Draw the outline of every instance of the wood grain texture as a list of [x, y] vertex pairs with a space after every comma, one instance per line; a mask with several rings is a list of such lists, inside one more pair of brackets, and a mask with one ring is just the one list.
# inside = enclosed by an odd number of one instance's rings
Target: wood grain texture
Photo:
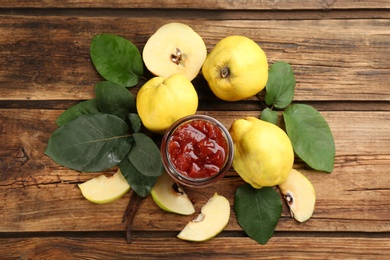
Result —
[[[316, 190], [317, 196], [316, 209], [311, 219], [304, 223], [298, 223], [290, 217], [287, 208], [284, 204], [283, 214], [275, 230], [279, 231], [320, 232], [390, 232], [389, 209], [389, 193], [385, 182], [387, 172], [373, 167], [366, 167], [365, 172], [357, 171], [350, 173], [336, 171], [331, 177], [302, 171], [312, 182]], [[125, 227], [121, 222], [122, 216], [130, 196], [126, 195], [116, 202], [104, 205], [95, 205], [84, 199], [75, 183], [55, 183], [51, 184], [43, 184], [21, 188], [12, 188], [1, 185], [0, 194], [3, 206], [1, 210], [2, 218], [1, 232], [51, 232], [82, 231], [124, 231]], [[157, 207], [149, 195], [141, 204], [133, 223], [133, 230], [154, 232], [169, 231], [178, 232], [191, 220], [196, 216], [181, 216], [163, 211]], [[187, 194], [194, 202], [197, 212], [199, 212], [202, 205], [216, 192], [227, 197], [233, 206], [234, 200], [234, 194], [237, 187], [244, 183], [239, 177], [225, 177], [220, 183], [201, 190], [186, 189]], [[225, 230], [230, 231], [242, 231], [236, 221], [235, 215], [232, 211], [229, 223]], [[367, 182], [366, 177], [374, 178], [376, 181]]]
[[[63, 0], [2, 0], [0, 4], [0, 251], [0, 259], [196, 259], [200, 258], [223, 259], [387, 259], [390, 254], [390, 58], [390, 2], [386, 0], [338, 1], [328, 0], [254, 1], [232, 0], [203, 1], [183, 0], [156, 1], [148, 0]], [[90, 60], [89, 49], [93, 36], [100, 33], [111, 33], [126, 37], [141, 50], [148, 39], [161, 25], [173, 21], [184, 22], [193, 28], [204, 38], [209, 53], [220, 39], [233, 34], [245, 35], [256, 41], [265, 50], [270, 64], [280, 59], [292, 64], [297, 80], [294, 103], [305, 103], [316, 107], [328, 122], [336, 143], [335, 170], [330, 174], [312, 171], [297, 157], [294, 166], [310, 179], [316, 189], [317, 199], [315, 211], [311, 219], [303, 224], [292, 219], [285, 203], [274, 235], [266, 245], [260, 245], [248, 238], [237, 222], [233, 210], [228, 226], [219, 236], [205, 243], [189, 243], [177, 239], [176, 235], [193, 216], [180, 216], [160, 210], [150, 196], [142, 201], [133, 223], [133, 244], [127, 244], [125, 237], [125, 226], [121, 221], [131, 193], [112, 203], [103, 205], [93, 204], [84, 199], [77, 185], [102, 173], [82, 173], [59, 166], [43, 153], [50, 135], [56, 128], [55, 119], [63, 110], [80, 101], [94, 97], [94, 85], [102, 79], [94, 69]], [[247, 116], [259, 116], [264, 106], [264, 90], [256, 97], [234, 103], [217, 100], [200, 74], [193, 82], [200, 98], [198, 113], [211, 115], [228, 127], [235, 119]], [[233, 209], [235, 190], [244, 182], [232, 168], [228, 175], [215, 185], [202, 189], [185, 189], [198, 211], [216, 191], [228, 198]], [[146, 71], [144, 80], [130, 91], [136, 95], [141, 85], [153, 75]], [[116, 169], [111, 169], [104, 174], [113, 174]]]
[[[295, 101], [390, 101], [390, 89], [387, 84], [390, 80], [390, 60], [383, 57], [390, 57], [390, 34], [389, 30], [390, 24], [389, 19], [319, 20], [268, 20], [264, 21], [254, 20], [192, 20], [180, 19], [179, 21], [189, 24], [202, 36], [210, 51], [220, 39], [233, 34], [245, 35], [256, 41], [265, 50], [270, 64], [278, 60], [284, 60], [292, 65], [297, 81]], [[74, 17], [70, 16], [48, 17], [0, 16], [0, 25], [0, 62], [8, 65], [0, 67], [0, 100], [79, 100], [92, 98], [94, 85], [102, 79], [93, 68], [89, 54], [89, 47], [93, 36], [99, 33], [112, 33], [120, 35], [130, 40], [141, 50], [151, 34], [167, 21], [157, 17], [147, 18], [109, 17]], [[200, 77], [194, 83], [199, 90], [208, 89], [207, 83]], [[147, 78], [152, 77], [146, 73]]]
[[136, 238], [130, 246], [122, 238], [87, 238], [67, 237], [31, 238], [33, 239], [17, 238], [2, 239], [0, 246], [0, 252], [4, 252], [3, 257], [8, 258], [31, 259], [53, 259], [65, 257], [69, 259], [186, 259], [275, 259], [285, 258], [292, 259], [386, 259], [390, 252], [390, 243], [388, 238], [368, 238], [318, 237], [273, 237], [267, 245], [260, 245], [248, 238], [230, 238], [218, 237], [204, 243], [184, 243], [174, 238]]
[[[0, 213], [3, 217], [0, 232], [11, 232], [68, 231], [94, 231], [123, 230], [124, 226], [120, 221], [129, 197], [127, 196], [114, 203], [105, 205], [97, 205], [90, 203], [83, 198], [77, 185], [101, 173], [90, 174], [73, 171], [56, 164], [43, 154], [49, 135], [56, 129], [55, 118], [62, 112], [55, 110], [32, 110], [10, 109], [0, 111], [1, 138], [6, 141], [0, 143], [1, 172], [0, 179], [0, 199], [3, 203]], [[322, 112], [331, 128], [336, 144], [336, 153], [335, 170], [331, 175], [306, 169], [303, 163], [297, 159], [295, 167], [301, 170], [312, 182], [316, 189], [317, 195], [316, 212], [308, 223], [299, 224], [290, 218], [287, 207], [284, 207], [283, 216], [276, 230], [287, 231], [334, 231], [351, 232], [355, 231], [390, 232], [390, 178], [388, 178], [388, 169], [390, 165], [390, 156], [389, 152], [390, 112], [367, 112]], [[179, 231], [187, 221], [191, 220], [193, 216], [185, 217], [163, 212], [154, 203], [150, 197], [142, 203], [134, 221], [134, 230], [161, 231]], [[235, 189], [244, 182], [233, 171], [221, 182], [208, 188], [200, 190], [186, 190], [198, 210], [215, 191], [226, 196], [233, 206]], [[235, 119], [247, 116], [258, 116], [261, 112], [251, 111], [198, 111], [214, 117], [219, 120], [228, 128]], [[240, 230], [233, 213], [227, 230]]]
[[271, 1], [256, 1], [234, 0], [223, 0], [203, 1], [181, 0], [158, 1], [148, 0], [132, 0], [128, 1], [118, 0], [67, 0], [63, 1], [45, 0], [31, 0], [27, 1], [9, 0], [2, 0], [0, 7], [25, 8], [40, 8], [44, 7], [48, 8], [157, 8], [161, 9], [168, 8], [203, 9], [232, 10], [294, 10], [298, 9], [311, 10], [326, 10], [349, 9], [363, 9], [386, 8], [390, 8], [389, 2], [385, 0], [374, 0], [376, 1], [363, 0], [358, 2], [351, 0], [342, 1], [328, 0], [310, 0], [303, 2], [298, 0], [282, 1], [273, 0]]

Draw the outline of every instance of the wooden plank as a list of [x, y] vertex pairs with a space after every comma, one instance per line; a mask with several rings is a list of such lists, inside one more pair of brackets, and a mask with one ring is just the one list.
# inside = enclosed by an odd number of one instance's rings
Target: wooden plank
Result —
[[[360, 160], [366, 160], [367, 164], [374, 163], [378, 164], [382, 157], [385, 159], [389, 154], [390, 141], [388, 135], [390, 128], [390, 121], [389, 112], [321, 112], [328, 122], [333, 133], [336, 145], [336, 167], [342, 168], [346, 166], [364, 164], [364, 161], [361, 162], [354, 158], [361, 155]], [[39, 170], [47, 168], [49, 170], [58, 169], [43, 153], [50, 135], [57, 127], [55, 124], [55, 118], [63, 111], [43, 110], [21, 110], [6, 109], [0, 111], [1, 132], [2, 140], [7, 140], [0, 143], [3, 158], [13, 161], [16, 159], [21, 164], [17, 171], [23, 171], [24, 166]], [[259, 116], [261, 112], [251, 111], [244, 111], [240, 112], [228, 111], [213, 111], [205, 112], [199, 111], [199, 113], [213, 116], [222, 122], [226, 127], [230, 127], [231, 124], [235, 119], [247, 116]], [[7, 168], [6, 160], [3, 160], [3, 170]], [[370, 158], [373, 159], [377, 158], [377, 161], [370, 162]], [[31, 169], [26, 168], [29, 173]]]
[[374, 1], [364, 0], [356, 2], [352, 0], [342, 1], [321, 1], [309, 0], [304, 3], [298, 0], [282, 1], [247, 1], [241, 0], [231, 1], [227, 0], [211, 1], [174, 0], [164, 1], [159, 1], [147, 0], [142, 1], [136, 0], [127, 1], [113, 0], [106, 1], [102, 0], [67, 0], [63, 1], [45, 0], [47, 1], [37, 0], [22, 1], [12, 0], [3, 0], [0, 5], [3, 8], [160, 8], [158, 9], [173, 8], [202, 9], [235, 10], [303, 10], [327, 10], [350, 9], [363, 9], [390, 8], [389, 2], [385, 0], [376, 0]]
[[[51, 231], [87, 231], [124, 230], [121, 218], [129, 197], [128, 195], [114, 203], [106, 205], [96, 205], [84, 200], [76, 185], [98, 174], [89, 174], [72, 171], [56, 164], [43, 154], [49, 136], [56, 127], [54, 122], [56, 117], [62, 111], [50, 110], [32, 110], [10, 109], [0, 111], [1, 140], [0, 145], [0, 198], [2, 205], [0, 212], [2, 219], [1, 232]], [[317, 191], [317, 207], [312, 219], [307, 223], [299, 224], [290, 218], [285, 206], [283, 216], [276, 230], [287, 231], [355, 231], [390, 232], [390, 221], [388, 217], [390, 213], [390, 180], [387, 175], [390, 164], [390, 141], [388, 134], [390, 130], [390, 112], [323, 112], [324, 117], [328, 120], [336, 142], [336, 158], [335, 169], [332, 174], [319, 173], [305, 169], [302, 163], [297, 160], [296, 167], [309, 177]], [[164, 231], [178, 231], [193, 216], [183, 217], [166, 213], [159, 209], [150, 197], [144, 201], [134, 222], [135, 230]], [[225, 195], [233, 205], [235, 189], [243, 183], [233, 170], [223, 181], [214, 186], [200, 190], [187, 190], [198, 210], [215, 191]], [[234, 119], [249, 115], [258, 116], [259, 112], [208, 111], [203, 113], [216, 117], [228, 128]], [[227, 230], [240, 230], [233, 213]]]
[[[390, 164], [386, 164], [382, 168], [373, 166], [362, 169], [355, 167], [348, 172], [336, 170], [332, 175], [327, 175], [303, 171], [312, 182], [316, 190], [317, 196], [316, 209], [311, 219], [304, 223], [299, 223], [289, 217], [288, 208], [284, 205], [283, 214], [277, 226], [277, 231], [324, 232], [390, 232], [389, 208], [390, 204], [389, 185], [386, 170]], [[65, 231], [124, 231], [124, 225], [121, 220], [130, 195], [126, 195], [121, 199], [113, 203], [102, 205], [93, 204], [84, 199], [75, 183], [58, 182], [54, 183], [39, 184], [20, 187], [0, 186], [0, 196], [3, 206], [0, 210], [2, 218], [1, 232], [42, 232]], [[133, 223], [133, 229], [137, 231], [170, 231], [179, 232], [194, 216], [182, 216], [166, 212], [157, 207], [149, 195], [141, 204]], [[226, 177], [217, 184], [200, 190], [185, 188], [186, 192], [193, 201], [198, 213], [203, 204], [216, 192], [227, 197], [233, 207], [235, 190], [244, 182], [239, 177]], [[233, 210], [226, 231], [242, 231], [237, 223]]]
[[0, 251], [5, 259], [11, 258], [32, 259], [61, 259], [65, 256], [69, 259], [105, 259], [109, 258], [122, 259], [195, 259], [203, 258], [218, 259], [278, 259], [282, 257], [289, 259], [386, 259], [390, 253], [390, 243], [388, 238], [365, 238], [359, 237], [355, 238], [335, 237], [292, 237], [274, 237], [265, 245], [261, 245], [248, 238], [232, 238], [218, 237], [203, 243], [187, 243], [174, 238], [135, 238], [132, 244], [126, 244], [123, 238], [76, 237], [10, 238], [1, 239]]
[[[338, 1], [329, 0], [287, 1], [259, 1], [227, 0], [209, 1], [171, 0], [166, 1], [70, 0], [59, 1], [47, 0], [2, 0], [0, 6], [0, 89], [0, 258], [45, 259], [59, 258], [86, 259], [158, 258], [179, 259], [207, 258], [216, 259], [280, 259], [387, 259], [390, 254], [390, 179], [388, 175], [390, 164], [390, 70], [390, 36], [390, 2], [386, 0]], [[221, 38], [233, 34], [241, 34], [253, 38], [266, 52], [270, 63], [283, 59], [293, 66], [297, 80], [294, 103], [308, 103], [319, 109], [331, 127], [336, 143], [335, 171], [329, 175], [308, 169], [298, 157], [294, 166], [306, 175], [314, 185], [317, 195], [316, 209], [311, 219], [303, 224], [292, 219], [284, 202], [282, 215], [274, 235], [267, 245], [260, 245], [247, 237], [237, 222], [233, 210], [228, 226], [219, 236], [205, 243], [188, 243], [174, 237], [195, 216], [181, 216], [161, 211], [149, 195], [141, 204], [133, 223], [133, 244], [126, 244], [125, 227], [121, 221], [130, 193], [112, 204], [97, 205], [84, 200], [77, 185], [101, 173], [81, 173], [59, 166], [43, 154], [50, 134], [56, 129], [55, 118], [67, 107], [79, 101], [93, 97], [94, 84], [103, 79], [93, 69], [89, 55], [89, 44], [94, 35], [100, 33], [114, 33], [128, 38], [141, 50], [150, 35], [161, 25], [173, 19], [190, 25], [204, 38], [209, 52]], [[214, 116], [229, 127], [233, 120], [245, 116], [258, 116], [264, 105], [264, 90], [260, 95], [241, 102], [228, 103], [215, 98], [200, 75], [194, 82], [200, 98], [199, 113]], [[202, 189], [185, 189], [198, 210], [215, 191], [227, 197], [233, 207], [235, 191], [244, 182], [232, 168], [224, 179], [212, 186]], [[134, 95], [143, 82], [130, 90]], [[110, 169], [106, 174], [112, 174], [117, 169]]]
[[[60, 169], [43, 154], [44, 150], [51, 133], [56, 129], [55, 119], [63, 110], [4, 109], [0, 111], [1, 132], [2, 140], [6, 140], [6, 142], [1, 142], [0, 147], [4, 158], [8, 158], [15, 163], [15, 158], [20, 165], [18, 171], [25, 171], [30, 173], [30, 167], [38, 172], [43, 169], [49, 171], [58, 171]], [[367, 165], [371, 163], [369, 158], [378, 158], [379, 162], [382, 155], [384, 157], [389, 155], [390, 140], [388, 138], [390, 130], [390, 116], [389, 112], [376, 112], [372, 111], [364, 112], [351, 112], [322, 112], [332, 131], [335, 140], [336, 148], [336, 167], [342, 168], [353, 164], [360, 165], [355, 156], [362, 156], [360, 159], [366, 158]], [[253, 116], [258, 117], [261, 111], [199, 111], [200, 114], [208, 114], [218, 119], [228, 128], [235, 119], [241, 118], [247, 116]], [[3, 169], [7, 169], [7, 163], [3, 163]]]
[[[219, 40], [228, 35], [239, 34], [252, 38], [266, 51], [270, 65], [277, 60], [283, 60], [291, 64], [296, 75], [297, 83], [294, 101], [390, 101], [390, 89], [387, 84], [390, 80], [390, 60], [382, 58], [390, 56], [389, 43], [389, 33], [390, 19], [318, 20], [223, 20], [217, 19], [205, 20], [193, 18], [177, 20], [191, 25], [204, 39], [210, 51]], [[89, 53], [90, 42], [95, 33], [112, 33], [120, 35], [132, 41], [141, 50], [148, 38], [154, 31], [168, 20], [155, 17], [141, 18], [116, 17], [30, 16], [0, 16], [0, 33], [4, 36], [0, 40], [0, 62], [9, 65], [0, 67], [0, 100], [81, 100], [93, 97], [93, 85], [102, 80], [91, 64]], [[210, 94], [207, 83], [200, 77], [193, 82], [200, 93]], [[151, 78], [150, 74], [146, 73], [146, 77]]]

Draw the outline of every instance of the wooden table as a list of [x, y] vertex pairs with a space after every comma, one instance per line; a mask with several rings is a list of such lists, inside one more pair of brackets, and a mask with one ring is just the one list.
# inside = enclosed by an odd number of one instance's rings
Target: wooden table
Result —
[[[294, 1], [203, 1], [100, 0], [28, 1], [2, 0], [0, 6], [0, 258], [41, 259], [86, 259], [157, 258], [180, 259], [184, 258], [253, 259], [267, 258], [342, 259], [383, 259], [390, 255], [390, 2], [385, 0], [339, 1], [322, 0]], [[163, 24], [172, 21], [182, 22], [191, 26], [202, 36], [209, 52], [221, 38], [235, 34], [248, 36], [257, 42], [266, 53], [270, 64], [278, 60], [284, 60], [292, 65], [297, 81], [294, 103], [308, 104], [318, 109], [330, 125], [336, 144], [335, 170], [330, 174], [308, 170], [299, 159], [295, 165], [312, 181], [317, 193], [316, 211], [310, 220], [301, 224], [292, 220], [285, 205], [274, 235], [266, 245], [261, 245], [247, 237], [236, 221], [233, 211], [228, 226], [218, 237], [203, 243], [192, 243], [179, 240], [175, 236], [193, 216], [179, 216], [159, 210], [149, 195], [141, 204], [133, 223], [133, 244], [126, 243], [122, 216], [130, 197], [130, 193], [112, 204], [94, 205], [83, 198], [77, 185], [99, 174], [80, 173], [57, 165], [43, 153], [50, 135], [56, 128], [55, 119], [64, 110], [82, 100], [94, 97], [94, 85], [102, 79], [91, 65], [89, 48], [92, 37], [100, 33], [113, 33], [129, 39], [141, 50], [150, 35]], [[233, 103], [224, 102], [213, 97], [205, 81], [200, 76], [193, 81], [200, 96], [199, 113], [213, 116], [229, 127], [233, 120], [245, 116], [259, 116], [264, 104], [264, 95]], [[232, 205], [235, 191], [243, 182], [232, 169], [229, 174], [217, 184], [201, 190], [186, 189], [198, 210], [215, 191], [227, 197]], [[139, 86], [130, 90], [136, 95]]]

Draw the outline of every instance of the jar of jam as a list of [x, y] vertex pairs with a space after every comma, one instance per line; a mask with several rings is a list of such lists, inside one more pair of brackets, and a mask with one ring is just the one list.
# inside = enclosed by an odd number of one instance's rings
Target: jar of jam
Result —
[[165, 133], [161, 144], [161, 153], [164, 166], [169, 175], [178, 183], [186, 186], [195, 187], [203, 187], [213, 183], [221, 178], [228, 172], [231, 167], [233, 159], [233, 141], [227, 129], [218, 121], [210, 116], [202, 115], [190, 115], [182, 118], [176, 121]]

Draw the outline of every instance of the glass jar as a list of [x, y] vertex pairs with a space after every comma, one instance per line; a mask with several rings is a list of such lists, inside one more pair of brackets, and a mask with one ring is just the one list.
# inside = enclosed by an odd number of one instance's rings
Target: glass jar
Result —
[[233, 142], [228, 130], [218, 121], [210, 116], [202, 115], [190, 115], [182, 118], [176, 121], [166, 132], [163, 137], [160, 149], [164, 166], [167, 172], [177, 183], [191, 187], [203, 187], [212, 184], [221, 178], [228, 172], [231, 167], [233, 159]]

